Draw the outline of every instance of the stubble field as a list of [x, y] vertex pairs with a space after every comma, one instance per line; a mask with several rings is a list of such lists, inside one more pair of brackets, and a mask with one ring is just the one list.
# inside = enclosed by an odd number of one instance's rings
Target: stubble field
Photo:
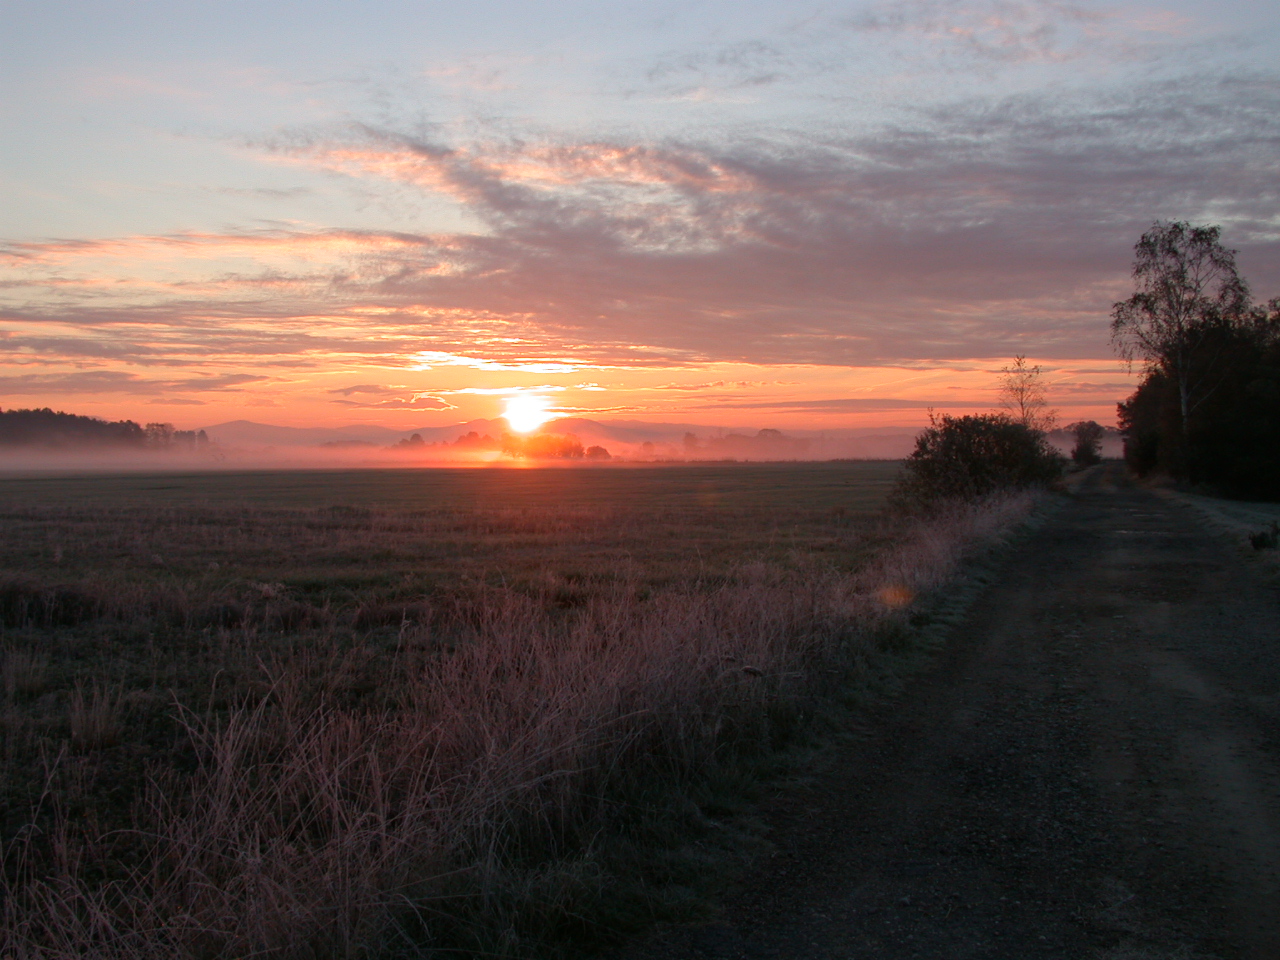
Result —
[[920, 527], [881, 511], [899, 465], [875, 462], [600, 469], [404, 470], [0, 479], [0, 599], [3, 739], [4, 953], [19, 956], [341, 957], [546, 954], [587, 948], [657, 919], [694, 913], [711, 864], [738, 856], [752, 843], [733, 815], [734, 800], [824, 713], [887, 682], [910, 656], [902, 612], [912, 595], [943, 578], [965, 539], [999, 524], [1004, 505]]

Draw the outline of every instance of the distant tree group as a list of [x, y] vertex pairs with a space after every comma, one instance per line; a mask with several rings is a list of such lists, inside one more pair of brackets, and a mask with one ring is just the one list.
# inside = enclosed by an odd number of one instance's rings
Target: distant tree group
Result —
[[459, 436], [452, 442], [444, 441], [426, 442], [419, 432], [391, 444], [391, 449], [403, 452], [424, 452], [429, 449], [457, 449], [498, 451], [502, 449], [502, 441], [487, 434], [482, 435], [473, 430]]
[[1238, 274], [1234, 252], [1220, 244], [1220, 227], [1161, 221], [1154, 224], [1135, 246], [1135, 294], [1113, 306], [1112, 340], [1123, 359], [1143, 362], [1144, 376], [1136, 391], [1117, 407], [1127, 463], [1140, 475], [1158, 472], [1239, 495], [1280, 499], [1280, 299], [1263, 306], [1252, 304], [1247, 283]]
[[1106, 428], [1092, 420], [1080, 421], [1070, 425], [1069, 429], [1074, 439], [1074, 444], [1071, 454], [1071, 460], [1080, 466], [1090, 466], [1100, 462], [1102, 441], [1106, 433]]
[[208, 445], [209, 440], [205, 430], [191, 431], [176, 430], [171, 423], [149, 423], [144, 427], [145, 445], [152, 449], [191, 449], [202, 448]]
[[584, 448], [583, 443], [574, 435], [538, 434], [523, 436], [504, 434], [499, 439], [486, 434], [482, 435], [474, 430], [459, 436], [453, 441], [426, 442], [420, 434], [416, 433], [391, 445], [391, 449], [402, 452], [451, 451], [456, 450], [499, 451], [508, 456], [523, 459], [572, 459], [605, 460], [611, 459], [610, 453], [603, 446], [591, 446]]
[[142, 447], [147, 444], [147, 436], [143, 428], [131, 420], [110, 422], [97, 418], [53, 411], [49, 408], [0, 410], [0, 444], [55, 447], [111, 446]]
[[209, 442], [205, 431], [182, 431], [167, 423], [148, 423], [144, 427], [131, 420], [110, 422], [99, 418], [53, 411], [49, 408], [0, 411], [0, 445], [53, 447], [63, 449], [93, 447], [117, 447], [165, 450], [174, 449], [195, 449], [205, 447]]
[[778, 460], [801, 459], [808, 454], [810, 443], [809, 439], [791, 437], [776, 429], [762, 428], [753, 435], [730, 433], [724, 436], [709, 437], [704, 441], [691, 432], [685, 433], [683, 439], [684, 456], [688, 459], [743, 459]]
[[536, 434], [526, 437], [507, 435], [503, 438], [503, 453], [513, 457], [532, 459], [582, 459], [586, 452], [580, 440], [571, 434], [562, 435], [550, 434]]

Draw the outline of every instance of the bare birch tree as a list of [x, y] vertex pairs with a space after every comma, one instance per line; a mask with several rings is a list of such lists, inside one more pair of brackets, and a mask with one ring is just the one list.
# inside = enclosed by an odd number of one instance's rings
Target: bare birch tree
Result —
[[1016, 356], [1012, 365], [1004, 367], [1000, 379], [1000, 405], [1009, 412], [1012, 418], [1030, 429], [1045, 432], [1051, 430], [1056, 422], [1056, 411], [1049, 409], [1040, 365], [1028, 366], [1025, 356]]
[[1169, 377], [1177, 386], [1183, 443], [1187, 442], [1189, 421], [1199, 406], [1212, 394], [1223, 374], [1211, 355], [1216, 331], [1239, 322], [1249, 311], [1249, 289], [1237, 272], [1234, 251], [1221, 246], [1219, 226], [1193, 226], [1183, 221], [1156, 221], [1135, 246], [1133, 276], [1138, 290], [1127, 300], [1114, 304], [1112, 314], [1112, 342], [1120, 356], [1131, 364], [1137, 358]]

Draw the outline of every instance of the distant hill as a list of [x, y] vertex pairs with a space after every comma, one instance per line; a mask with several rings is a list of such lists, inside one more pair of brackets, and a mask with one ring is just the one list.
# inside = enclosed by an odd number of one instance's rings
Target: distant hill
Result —
[[244, 420], [236, 420], [202, 428], [213, 441], [232, 446], [315, 446], [332, 441], [362, 441], [386, 445], [402, 437], [404, 433], [375, 425], [351, 425], [329, 428], [325, 427], [303, 428], [273, 425]]

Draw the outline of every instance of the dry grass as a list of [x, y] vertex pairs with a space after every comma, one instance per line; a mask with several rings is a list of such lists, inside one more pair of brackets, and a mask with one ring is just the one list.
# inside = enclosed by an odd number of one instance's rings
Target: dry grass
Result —
[[70, 696], [68, 721], [71, 745], [78, 750], [93, 750], [111, 746], [116, 742], [121, 732], [121, 715], [123, 706], [120, 690], [111, 688], [102, 683], [93, 683], [87, 693], [82, 683], [77, 685]]
[[11, 700], [27, 697], [39, 692], [44, 688], [49, 667], [48, 658], [36, 651], [14, 648], [0, 649], [0, 674], [6, 699]]
[[[183, 637], [187, 673], [206, 677], [161, 707], [162, 679], [125, 714], [122, 680], [73, 687], [68, 696], [71, 744], [126, 762], [127, 725], [168, 715], [169, 754], [156, 750], [116, 824], [98, 821], [103, 759], [46, 758], [35, 826], [8, 835], [1, 954], [16, 957], [345, 958], [463, 954], [525, 956], [575, 942], [598, 942], [638, 918], [618, 915], [623, 888], [660, 885], [662, 843], [707, 830], [708, 816], [692, 802], [716, 776], [729, 778], [789, 744], [824, 705], [900, 663], [903, 619], [911, 599], [944, 583], [964, 549], [996, 535], [1027, 508], [1021, 498], [894, 529], [868, 517], [858, 526], [824, 509], [819, 539], [842, 538], [857, 551], [799, 550], [764, 529], [754, 560], [737, 543], [689, 561], [670, 551], [652, 514], [603, 517], [599, 511], [467, 518], [469, 543], [497, 536], [516, 559], [497, 578], [463, 570], [446, 591], [381, 580], [344, 598], [302, 597], [284, 578], [202, 583], [211, 553], [188, 549], [194, 574], [153, 591], [100, 592], [91, 627], [135, 632], [131, 676], [176, 677], [182, 668], [157, 647], [156, 624], [167, 624], [166, 643]], [[395, 552], [414, 519], [383, 513], [366, 548]], [[609, 557], [626, 532], [648, 524], [649, 548]], [[595, 565], [578, 549], [573, 570], [555, 569], [575, 540], [607, 557]], [[353, 549], [341, 542], [294, 547], [294, 563], [314, 561], [317, 551]], [[295, 515], [286, 526], [325, 538], [322, 516]], [[214, 601], [237, 605], [232, 627], [205, 613]], [[532, 565], [531, 528], [557, 545]], [[113, 646], [110, 664], [124, 675], [121, 652]], [[45, 611], [45, 635], [58, 618]]]

